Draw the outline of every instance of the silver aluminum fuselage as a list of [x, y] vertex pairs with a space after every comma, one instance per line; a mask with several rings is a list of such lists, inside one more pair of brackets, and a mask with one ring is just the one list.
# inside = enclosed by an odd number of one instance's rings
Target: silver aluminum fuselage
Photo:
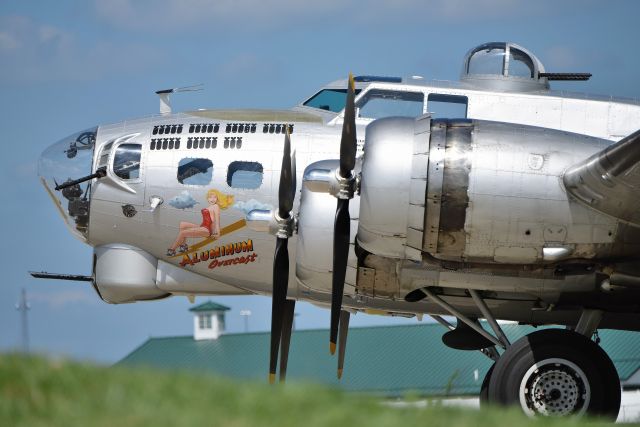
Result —
[[[206, 193], [211, 187], [235, 197], [235, 203], [257, 201], [264, 206], [276, 206], [284, 134], [262, 132], [263, 126], [276, 123], [294, 125], [292, 141], [296, 156], [299, 188], [306, 167], [315, 162], [338, 157], [342, 115], [314, 109], [301, 104], [288, 111], [228, 111], [204, 110], [139, 119], [99, 127], [94, 156], [94, 171], [98, 165], [103, 145], [124, 138], [142, 144], [140, 179], [126, 182], [112, 174], [92, 184], [88, 244], [98, 247], [113, 244], [128, 244], [143, 250], [158, 260], [156, 286], [167, 294], [270, 294], [274, 238], [266, 233], [255, 232], [244, 226], [193, 253], [167, 257], [166, 252], [179, 230], [180, 222], [200, 223], [200, 209], [207, 206]], [[575, 143], [556, 145], [553, 139], [545, 138], [545, 130], [515, 146], [507, 135], [514, 130], [488, 123], [479, 128], [480, 134], [491, 128], [490, 136], [471, 150], [476, 165], [469, 177], [468, 195], [471, 200], [464, 230], [468, 237], [463, 257], [494, 262], [536, 262], [543, 254], [522, 247], [542, 247], [548, 240], [544, 233], [559, 233], [558, 241], [572, 246], [572, 251], [593, 256], [592, 252], [616, 239], [618, 221], [570, 203], [561, 183], [561, 175], [566, 168], [603, 148], [607, 141], [577, 136]], [[428, 94], [460, 95], [468, 97], [467, 118], [520, 124], [575, 133], [615, 141], [630, 133], [640, 122], [640, 106], [637, 102], [545, 91], [533, 92], [498, 92], [480, 89], [465, 83], [425, 82], [421, 80], [406, 80], [401, 83], [358, 83], [359, 100], [371, 89], [422, 92], [425, 100], [423, 112], [428, 113]], [[529, 294], [544, 298], [545, 285], [550, 295], [558, 295], [551, 282], [529, 283], [531, 279], [500, 275], [500, 268], [492, 274], [483, 276], [428, 267], [424, 271], [408, 256], [389, 265], [390, 275], [427, 277], [431, 283], [457, 288], [474, 288], [526, 294], [527, 298], [516, 295], [499, 317], [530, 321], [532, 317], [546, 315], [530, 309], [537, 303]], [[302, 213], [300, 221], [307, 221], [317, 234], [305, 236], [305, 259], [315, 259], [314, 266], [304, 264], [291, 271], [289, 297], [326, 305], [329, 299], [331, 240], [335, 199], [327, 196], [316, 200], [313, 208]], [[355, 255], [351, 254], [347, 283], [345, 305], [357, 309], [373, 309], [389, 314], [405, 315], [422, 312], [437, 313], [442, 312], [430, 303], [406, 303], [400, 294], [375, 296], [357, 294], [355, 287]], [[212, 182], [205, 186], [185, 186], [176, 179], [177, 165], [182, 158], [209, 158], [213, 163]], [[263, 181], [258, 189], [236, 189], [229, 186], [227, 168], [234, 161], [259, 162], [263, 168]], [[182, 139], [180, 149], [150, 150], [150, 141], [163, 135], [153, 135], [154, 126], [179, 124], [185, 129], [181, 135], [166, 135]], [[231, 207], [220, 211], [221, 227], [243, 221], [247, 212]], [[217, 148], [186, 149], [187, 137], [218, 137]], [[198, 202], [188, 210], [175, 208], [166, 203], [186, 190]], [[215, 134], [190, 134], [187, 129], [195, 123], [217, 123], [221, 130]], [[238, 253], [218, 257], [219, 261], [240, 260], [229, 264], [216, 263], [212, 250], [240, 243]], [[226, 124], [256, 123], [256, 133], [225, 132]], [[364, 145], [365, 130], [371, 119], [357, 118], [359, 149]], [[359, 205], [356, 201], [352, 205], [352, 238], [358, 227]], [[241, 148], [224, 148], [223, 139], [242, 137]], [[295, 235], [290, 241], [291, 264], [295, 265], [297, 240]], [[150, 209], [150, 199], [156, 195], [165, 201], [158, 209]], [[123, 205], [132, 205], [137, 213], [130, 218], [123, 215]], [[456, 303], [471, 310], [472, 302], [462, 294]], [[399, 197], [409, 198], [409, 188], [398, 187]], [[345, 88], [345, 81], [331, 83], [327, 88]], [[495, 309], [508, 303], [497, 300], [488, 302]], [[293, 212], [299, 212], [300, 200], [297, 193]], [[582, 286], [569, 280], [568, 288]]]

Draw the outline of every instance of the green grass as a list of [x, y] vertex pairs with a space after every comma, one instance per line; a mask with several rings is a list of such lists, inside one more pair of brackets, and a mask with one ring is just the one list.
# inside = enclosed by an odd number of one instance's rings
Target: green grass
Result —
[[240, 383], [211, 376], [140, 369], [110, 368], [72, 362], [3, 354], [0, 358], [0, 426], [113, 426], [117, 427], [138, 426], [304, 426], [368, 426], [490, 427], [608, 425], [600, 422], [571, 419], [529, 420], [517, 411], [497, 409], [478, 411], [432, 405], [428, 408], [407, 407], [397, 408], [382, 404], [379, 399], [350, 394], [320, 386], [307, 384], [291, 384], [272, 386], [261, 383]]

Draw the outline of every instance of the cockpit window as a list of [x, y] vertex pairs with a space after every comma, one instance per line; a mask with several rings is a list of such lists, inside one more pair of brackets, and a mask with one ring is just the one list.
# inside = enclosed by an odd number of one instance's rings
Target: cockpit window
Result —
[[213, 164], [211, 160], [204, 158], [184, 158], [179, 162], [177, 174], [177, 179], [181, 184], [190, 185], [197, 185], [201, 186], [210, 184], [213, 176]]
[[469, 59], [467, 73], [469, 74], [492, 75], [503, 75], [503, 72], [505, 49], [504, 45], [499, 47], [489, 47], [485, 49], [479, 50], [473, 54], [473, 56]]
[[[338, 113], [344, 109], [346, 102], [347, 89], [323, 89], [303, 104], [303, 105], [324, 110]], [[356, 96], [361, 90], [356, 88], [355, 92]]]
[[423, 114], [424, 100], [424, 94], [421, 92], [413, 92], [372, 89], [363, 96], [358, 102], [356, 106], [359, 112], [359, 117], [370, 118], [375, 119], [394, 116], [413, 117], [417, 117]]
[[125, 180], [138, 179], [140, 176], [141, 144], [130, 144], [128, 143], [117, 146], [113, 163], [113, 171], [115, 175]]

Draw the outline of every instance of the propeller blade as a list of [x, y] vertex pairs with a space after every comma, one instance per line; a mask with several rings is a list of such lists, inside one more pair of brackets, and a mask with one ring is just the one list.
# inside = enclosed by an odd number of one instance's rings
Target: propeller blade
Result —
[[341, 141], [340, 150], [340, 175], [345, 178], [349, 176], [355, 165], [357, 146], [356, 134], [355, 111], [355, 106], [354, 102], [355, 96], [355, 85], [353, 76], [350, 72], [349, 77], [347, 95]]
[[284, 149], [279, 188], [279, 216], [284, 219], [289, 217], [289, 213], [293, 207], [293, 201], [295, 193], [295, 177], [292, 173], [291, 148], [291, 144], [288, 129], [285, 135]]
[[330, 347], [330, 353], [334, 355], [336, 347], [340, 314], [344, 289], [344, 284], [346, 273], [350, 235], [350, 226], [349, 203], [349, 199], [338, 199], [335, 220], [334, 231], [333, 254], [332, 296], [331, 305]]
[[340, 313], [339, 331], [338, 354], [338, 359], [337, 378], [340, 379], [342, 378], [344, 362], [348, 331], [350, 316], [350, 312], [343, 310]]
[[295, 300], [289, 300], [285, 300], [283, 317], [282, 330], [280, 349], [281, 354], [280, 365], [280, 382], [285, 382], [288, 362], [289, 349], [294, 317], [295, 305]]
[[[330, 353], [335, 354], [344, 287], [350, 238], [350, 227], [349, 200], [342, 195], [338, 197], [334, 228], [333, 257], [332, 292], [331, 309], [330, 346]], [[339, 174], [343, 179], [352, 178], [352, 171], [355, 166], [357, 147], [355, 115], [355, 82], [352, 74], [349, 73], [347, 95], [340, 148], [340, 163]]]
[[269, 383], [274, 384], [277, 367], [278, 354], [280, 345], [283, 321], [283, 317], [285, 309], [287, 291], [289, 268], [288, 239], [284, 238], [277, 238], [274, 258], [273, 275], [272, 309], [271, 328], [270, 356], [269, 373]]
[[[292, 182], [291, 187], [291, 195], [292, 205], [295, 198], [296, 189], [297, 185], [296, 154], [295, 148], [291, 152], [290, 160], [291, 166], [291, 178]], [[290, 137], [289, 131], [287, 127], [286, 136], [287, 138], [291, 138]]]
[[[274, 384], [277, 367], [278, 354], [283, 330], [284, 313], [287, 307], [287, 294], [289, 271], [288, 233], [285, 225], [278, 231], [275, 250], [273, 268], [272, 312], [269, 373], [269, 383]], [[284, 149], [279, 188], [278, 215], [282, 220], [290, 219], [290, 212], [293, 207], [293, 201], [295, 194], [295, 177], [292, 173], [291, 148], [290, 136], [287, 130], [285, 137]]]

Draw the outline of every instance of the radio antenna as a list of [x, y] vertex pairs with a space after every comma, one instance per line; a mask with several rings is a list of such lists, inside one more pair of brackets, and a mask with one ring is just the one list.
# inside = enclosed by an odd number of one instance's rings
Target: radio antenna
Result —
[[159, 90], [155, 92], [159, 97], [160, 101], [160, 115], [166, 115], [171, 114], [172, 111], [169, 97], [172, 93], [200, 91], [203, 90], [203, 83], [195, 85], [169, 89]]
[[15, 305], [16, 309], [21, 312], [22, 341], [22, 349], [24, 353], [29, 353], [29, 344], [28, 321], [28, 312], [31, 307], [27, 300], [26, 291], [24, 288], [22, 288], [20, 301]]

